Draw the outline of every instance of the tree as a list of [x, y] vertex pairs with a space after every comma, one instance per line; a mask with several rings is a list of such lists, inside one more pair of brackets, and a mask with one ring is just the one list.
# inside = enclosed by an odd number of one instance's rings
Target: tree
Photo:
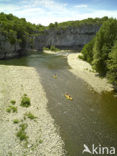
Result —
[[84, 46], [81, 52], [83, 55], [83, 59], [90, 63], [92, 63], [93, 59], [93, 48], [95, 40], [95, 37], [94, 39], [89, 42], [89, 43]]
[[94, 55], [93, 60], [93, 65], [97, 72], [99, 72], [100, 75], [106, 75], [107, 70], [107, 66], [106, 63], [109, 58], [108, 58], [110, 51], [117, 36], [117, 20], [113, 19], [110, 19], [104, 23], [100, 29], [96, 36], [96, 39], [93, 50]]
[[109, 59], [111, 60], [108, 60], [107, 65], [108, 69], [107, 76], [109, 78], [110, 82], [114, 84], [114, 87], [115, 85], [117, 89], [117, 40], [116, 40], [113, 47], [112, 48], [111, 53], [109, 55]]

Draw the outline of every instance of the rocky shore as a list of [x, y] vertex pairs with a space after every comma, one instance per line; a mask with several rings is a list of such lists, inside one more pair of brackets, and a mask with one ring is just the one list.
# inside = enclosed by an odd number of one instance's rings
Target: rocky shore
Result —
[[109, 92], [113, 90], [113, 88], [111, 84], [109, 84], [106, 78], [100, 78], [98, 75], [98, 73], [93, 72], [93, 70], [90, 64], [78, 58], [79, 55], [82, 55], [79, 53], [71, 53], [73, 54], [69, 54], [67, 58], [68, 59], [68, 63], [71, 67], [70, 71], [75, 75], [81, 78], [82, 79], [92, 87], [95, 91], [99, 93], [107, 91], [109, 91]]
[[[34, 68], [29, 67], [9, 66], [0, 66], [0, 155], [3, 156], [9, 155], [16, 156], [63, 156], [64, 154], [64, 144], [59, 134], [58, 128], [56, 127], [53, 119], [47, 110], [47, 103], [48, 101], [45, 93], [39, 79], [39, 76]], [[27, 94], [31, 101], [31, 106], [26, 108], [20, 106], [21, 102], [21, 97], [25, 94]], [[17, 132], [21, 129], [21, 125], [28, 125], [24, 128], [26, 128], [25, 132], [27, 137], [27, 139], [21, 140], [22, 138], [18, 139]], [[30, 112], [33, 116], [33, 117], [29, 116], [25, 116], [27, 115], [25, 114]], [[9, 112], [7, 108], [16, 108], [11, 110], [14, 110], [10, 112]], [[15, 101], [14, 105], [12, 104], [13, 100]]]

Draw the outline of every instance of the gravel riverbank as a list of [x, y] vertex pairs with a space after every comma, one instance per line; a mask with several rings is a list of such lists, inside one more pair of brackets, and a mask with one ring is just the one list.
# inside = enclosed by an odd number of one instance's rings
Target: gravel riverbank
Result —
[[[57, 127], [55, 126], [54, 121], [51, 116], [47, 110], [47, 103], [48, 101], [45, 93], [39, 79], [39, 76], [35, 69], [30, 67], [8, 66], [0, 66], [0, 156], [36, 156], [60, 156], [64, 155], [64, 144], [60, 136], [59, 135], [59, 131]], [[27, 124], [27, 128], [25, 130], [27, 137], [28, 135], [27, 142], [26, 140], [20, 141], [20, 140], [17, 136], [17, 132], [19, 131], [21, 124]], [[31, 106], [26, 108], [20, 106], [21, 101], [21, 97], [25, 94], [27, 94], [31, 101]], [[9, 112], [6, 110], [10, 107], [8, 106], [17, 108], [17, 112]], [[36, 118], [32, 119], [27, 117], [25, 114], [31, 112]], [[10, 100], [15, 100], [17, 104], [11, 104]], [[18, 121], [18, 123], [15, 123], [14, 120]]]
[[90, 64], [78, 58], [78, 55], [82, 55], [79, 53], [71, 53], [73, 54], [69, 54], [67, 58], [68, 59], [68, 63], [71, 67], [73, 69], [70, 69], [71, 72], [82, 79], [92, 87], [96, 92], [100, 93], [104, 91], [112, 91], [113, 89], [111, 84], [109, 84], [106, 78], [103, 78], [103, 79], [97, 76], [97, 73], [92, 72], [92, 68]]

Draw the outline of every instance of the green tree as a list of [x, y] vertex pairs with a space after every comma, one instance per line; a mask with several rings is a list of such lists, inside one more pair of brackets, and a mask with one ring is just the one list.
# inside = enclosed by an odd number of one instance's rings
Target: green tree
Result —
[[83, 55], [83, 57], [82, 58], [87, 61], [87, 62], [92, 63], [93, 59], [93, 48], [95, 40], [95, 37], [94, 39], [89, 42], [89, 43], [84, 46], [81, 52]]
[[109, 78], [110, 82], [114, 84], [114, 87], [115, 85], [117, 89], [117, 40], [116, 40], [113, 47], [112, 48], [111, 53], [109, 55], [109, 59], [111, 60], [108, 60], [107, 65], [108, 69], [107, 76]]
[[117, 35], [117, 20], [113, 19], [109, 19], [108, 21], [103, 24], [96, 36], [96, 40], [94, 44], [93, 52], [94, 54], [93, 61], [93, 65], [97, 72], [99, 72], [100, 75], [106, 75], [106, 73], [108, 69], [107, 70], [107, 65], [106, 63], [109, 58], [108, 57], [111, 50], [111, 46], [112, 47]]

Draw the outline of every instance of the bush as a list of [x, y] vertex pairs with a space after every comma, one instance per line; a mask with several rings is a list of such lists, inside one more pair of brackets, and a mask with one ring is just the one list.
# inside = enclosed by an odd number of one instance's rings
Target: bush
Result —
[[15, 124], [19, 123], [20, 121], [18, 119], [14, 119], [13, 122]]
[[39, 142], [41, 145], [43, 142], [43, 140], [40, 139]]
[[50, 50], [56, 52], [61, 50], [59, 49], [54, 46], [50, 46], [50, 48], [44, 47], [43, 50]]
[[12, 109], [8, 108], [7, 107], [6, 112], [10, 113], [12, 111], [10, 110]]
[[83, 55], [79, 55], [78, 58], [84, 60], [84, 56]]
[[56, 52], [60, 50], [61, 49], [56, 48], [55, 46], [51, 46], [50, 49], [51, 51], [55, 51]]
[[30, 112], [26, 113], [25, 116], [26, 116], [30, 119], [32, 120], [36, 118], [38, 117], [36, 117]]
[[20, 140], [21, 141], [25, 140], [26, 142], [28, 138], [28, 137], [26, 133], [26, 131], [25, 131], [28, 126], [26, 123], [24, 123], [20, 125], [20, 129], [19, 130], [16, 134], [16, 135]]
[[20, 106], [21, 105], [23, 107], [29, 107], [31, 105], [30, 98], [26, 95], [24, 94], [22, 98]]
[[81, 59], [82, 59], [90, 63], [92, 63], [93, 59], [93, 48], [95, 40], [95, 37], [94, 39], [89, 42], [89, 43], [84, 46], [81, 52], [83, 55], [82, 57], [81, 55]]
[[17, 107], [11, 106], [10, 107], [13, 113], [16, 112], [17, 112]]
[[43, 50], [49, 50], [49, 48], [45, 47], [43, 47]]
[[17, 114], [17, 107], [11, 106], [9, 106], [6, 110], [9, 114], [11, 112], [15, 113], [16, 112]]
[[27, 137], [26, 132], [21, 129], [17, 132], [17, 137], [19, 137], [20, 141], [27, 140], [28, 136]]
[[14, 105], [15, 105], [16, 101], [15, 100], [11, 100], [10, 103]]

